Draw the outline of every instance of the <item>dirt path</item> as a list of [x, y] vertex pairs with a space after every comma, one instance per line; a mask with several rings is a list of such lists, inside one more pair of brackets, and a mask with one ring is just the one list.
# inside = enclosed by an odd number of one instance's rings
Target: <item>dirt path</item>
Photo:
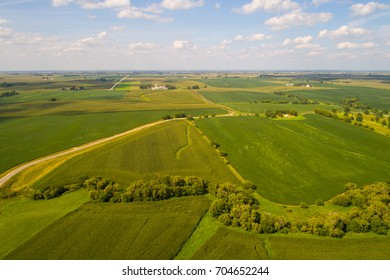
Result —
[[122, 82], [128, 77], [130, 76], [128, 75], [123, 78], [118, 82], [113, 85], [109, 90], [110, 91], [114, 90], [116, 86], [117, 86]]
[[235, 112], [233, 109], [227, 106], [220, 104], [215, 103], [207, 99], [197, 92], [193, 90], [192, 92], [205, 102], [209, 104], [216, 105], [228, 111], [228, 113], [223, 115], [217, 115], [220, 116], [233, 116]]
[[105, 138], [97, 140], [75, 147], [66, 150], [50, 155], [43, 157], [21, 165], [16, 167], [9, 172], [4, 177], [0, 178], [0, 187], [11, 178], [17, 174], [30, 167], [43, 162], [60, 157], [66, 155], [84, 150], [110, 141], [138, 132], [159, 124], [169, 121], [174, 121], [172, 120], [164, 120], [158, 121], [137, 127], [119, 134]]

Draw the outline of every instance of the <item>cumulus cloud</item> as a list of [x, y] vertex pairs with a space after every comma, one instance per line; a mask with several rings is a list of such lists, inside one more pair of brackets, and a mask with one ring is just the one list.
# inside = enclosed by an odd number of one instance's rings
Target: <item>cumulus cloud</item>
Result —
[[123, 9], [118, 12], [117, 16], [120, 18], [140, 19], [146, 19], [165, 23], [173, 21], [173, 19], [171, 18], [164, 18], [157, 14], [154, 14], [145, 12], [145, 9], [133, 7], [128, 7], [125, 9]]
[[167, 9], [174, 10], [185, 9], [189, 9], [197, 7], [200, 7], [204, 5], [204, 0], [196, 0], [198, 1], [192, 0], [163, 0], [160, 5], [164, 8]]
[[329, 38], [334, 39], [339, 37], [354, 36], [361, 36], [369, 33], [369, 31], [365, 29], [361, 28], [356, 28], [350, 27], [346, 25], [344, 25], [339, 28], [335, 30], [328, 30], [326, 29], [319, 32], [319, 38]]
[[376, 45], [372, 42], [363, 43], [359, 44], [350, 42], [343, 42], [339, 43], [335, 46], [339, 49], [363, 49], [374, 48], [375, 46]]
[[307, 36], [303, 37], [297, 37], [294, 39], [285, 39], [282, 45], [284, 46], [292, 44], [305, 44], [310, 43], [313, 39], [313, 37], [311, 36]]
[[271, 37], [260, 33], [257, 34], [249, 35], [248, 36], [240, 35], [235, 36], [234, 39], [236, 41], [259, 41], [270, 38]]
[[274, 17], [269, 19], [264, 22], [268, 25], [274, 30], [280, 30], [289, 28], [292, 26], [310, 26], [314, 25], [318, 23], [324, 23], [329, 21], [332, 17], [332, 13], [306, 13], [299, 10], [297, 10], [284, 15], [278, 17]]
[[149, 51], [157, 49], [161, 46], [160, 45], [156, 43], [152, 42], [136, 42], [138, 43], [133, 43], [129, 44], [128, 48], [129, 50], [128, 54], [135, 54], [133, 53], [144, 54], [149, 53]]
[[220, 9], [221, 8], [221, 4], [220, 3], [216, 3], [215, 6], [216, 9]]
[[191, 47], [191, 45], [189, 41], [185, 40], [176, 40], [175, 42], [174, 40], [173, 47], [175, 49], [187, 49]]
[[263, 10], [269, 12], [277, 12], [285, 10], [292, 10], [297, 9], [299, 8], [299, 4], [290, 0], [251, 0], [253, 1], [247, 4], [246, 4], [239, 8], [235, 8], [234, 11], [238, 13], [250, 14], [259, 10]]
[[83, 51], [94, 46], [97, 46], [102, 44], [107, 37], [108, 33], [104, 31], [97, 34], [96, 37], [88, 37], [80, 39], [74, 42], [68, 47], [64, 49], [64, 52], [76, 52]]
[[4, 24], [8, 22], [6, 19], [0, 18], [0, 24]]
[[376, 2], [368, 2], [370, 3], [362, 4], [361, 3], [355, 4], [350, 7], [351, 13], [354, 16], [364, 16], [369, 15], [379, 10], [389, 10], [390, 8], [390, 4], [384, 4]]

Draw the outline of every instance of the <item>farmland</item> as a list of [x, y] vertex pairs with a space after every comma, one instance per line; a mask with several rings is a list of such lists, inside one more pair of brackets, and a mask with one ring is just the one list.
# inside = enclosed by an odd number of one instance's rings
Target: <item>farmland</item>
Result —
[[[17, 259], [389, 259], [388, 214], [386, 210], [387, 194], [375, 200], [364, 200], [366, 204], [358, 210], [362, 231], [348, 231], [355, 217], [358, 192], [364, 185], [390, 181], [390, 129], [388, 125], [390, 105], [389, 84], [385, 80], [337, 75], [309, 74], [305, 75], [281, 74], [258, 75], [254, 73], [59, 73], [43, 76], [29, 74], [5, 74], [1, 76], [0, 95], [0, 129], [7, 132], [0, 135], [0, 173], [6, 174], [13, 167], [62, 151], [72, 152], [34, 164], [17, 174], [0, 187], [0, 238], [5, 241], [0, 246], [0, 258]], [[125, 194], [141, 186], [139, 196], [149, 200], [148, 193], [156, 197], [173, 197], [157, 194], [157, 190], [174, 192], [181, 183], [169, 188], [156, 178], [168, 178], [195, 176], [207, 181], [208, 189], [196, 195], [159, 201], [137, 201], [123, 199]], [[86, 180], [106, 181], [121, 199], [109, 202], [98, 202], [99, 183], [94, 192], [85, 187]], [[328, 231], [318, 234], [318, 229], [333, 216], [340, 217], [342, 234]], [[126, 135], [84, 148], [79, 146], [99, 139], [116, 135], [126, 131]], [[56, 198], [40, 196], [44, 191], [57, 188], [65, 191]], [[348, 195], [353, 201], [349, 204], [343, 199], [347, 185], [356, 187]], [[387, 184], [373, 184], [373, 193], [389, 189]], [[146, 182], [153, 182], [157, 186], [149, 190]], [[336, 225], [327, 223], [327, 229], [335, 229]]]
[[[204, 119], [195, 121], [209, 138], [218, 142], [220, 149], [226, 152], [230, 161], [243, 176], [256, 184], [260, 195], [273, 201], [289, 204], [298, 204], [303, 201], [312, 204], [317, 199], [327, 200], [343, 190], [345, 184], [351, 181], [360, 184], [369, 183], [376, 180], [388, 180], [390, 156], [389, 149], [390, 139], [363, 129], [332, 120], [319, 116], [308, 115], [305, 120], [289, 121], [277, 121], [255, 117], [244, 117]], [[242, 129], [240, 134], [234, 133], [238, 126]]]
[[96, 203], [89, 203], [60, 219], [35, 236], [28, 242], [18, 248], [5, 258], [9, 259], [148, 259], [172, 259], [179, 251], [185, 241], [196, 227], [201, 218], [207, 210], [209, 203], [209, 199], [202, 197], [184, 198], [160, 202], [146, 202], [126, 204]]

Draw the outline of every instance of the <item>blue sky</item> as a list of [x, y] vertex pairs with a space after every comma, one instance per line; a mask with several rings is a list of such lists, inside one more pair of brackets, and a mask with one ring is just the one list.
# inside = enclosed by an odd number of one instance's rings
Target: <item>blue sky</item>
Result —
[[373, 1], [357, 0], [151, 0], [144, 1], [134, 0], [0, 0], [0, 70], [390, 70], [390, 0]]

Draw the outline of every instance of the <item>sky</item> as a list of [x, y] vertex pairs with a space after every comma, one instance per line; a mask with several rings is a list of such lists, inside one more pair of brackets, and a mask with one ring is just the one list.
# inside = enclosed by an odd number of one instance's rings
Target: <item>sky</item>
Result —
[[0, 0], [0, 71], [60, 70], [372, 70], [390, 70], [390, 0], [367, 1], [363, 0], [149, 0], [145, 1], [135, 0]]

